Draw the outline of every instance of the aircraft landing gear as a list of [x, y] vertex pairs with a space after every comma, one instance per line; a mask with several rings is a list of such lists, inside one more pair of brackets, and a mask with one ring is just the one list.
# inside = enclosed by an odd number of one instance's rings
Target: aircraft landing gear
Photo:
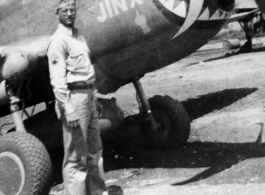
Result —
[[11, 195], [23, 195], [48, 194], [51, 181], [51, 162], [48, 154], [45, 148], [41, 142], [36, 138], [28, 133], [18, 132], [12, 132], [6, 134], [0, 138], [0, 179], [1, 177], [0, 186], [0, 194]]
[[11, 195], [27, 195], [44, 194], [48, 194], [50, 187], [52, 176], [52, 166], [50, 158], [48, 153], [46, 149], [42, 143], [34, 136], [28, 133], [25, 128], [23, 122], [21, 115], [19, 111], [19, 103], [20, 101], [17, 95], [15, 94], [13, 89], [7, 85], [6, 87], [6, 91], [9, 96], [10, 102], [10, 109], [13, 121], [15, 125], [15, 131], [10, 132], [6, 132], [3, 136], [0, 136], [0, 194]]
[[20, 108], [19, 109], [19, 104], [20, 100], [15, 93], [13, 88], [6, 84], [6, 92], [9, 98], [10, 102], [10, 110], [14, 124], [15, 124], [16, 131], [22, 132], [26, 132], [26, 130], [24, 126], [22, 118], [19, 112]]
[[245, 32], [245, 36], [247, 40], [244, 44], [244, 45], [241, 46], [240, 51], [243, 52], [251, 51], [252, 49], [252, 34], [251, 36], [252, 32], [251, 34], [252, 29], [251, 28], [248, 24], [248, 22], [240, 22], [240, 24], [242, 28]]
[[173, 148], [185, 143], [188, 140], [190, 132], [190, 121], [187, 113], [184, 107], [177, 101], [168, 96], [163, 96], [157, 95], [147, 100], [145, 94], [139, 81], [139, 78], [135, 78], [133, 82], [137, 92], [137, 96], [139, 99], [140, 110], [140, 114], [144, 117], [143, 127], [142, 131], [146, 138], [147, 144], [153, 147], [168, 148]]

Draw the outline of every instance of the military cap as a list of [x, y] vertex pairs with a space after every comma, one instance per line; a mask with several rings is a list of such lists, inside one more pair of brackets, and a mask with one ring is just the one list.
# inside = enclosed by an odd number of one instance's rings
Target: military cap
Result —
[[71, 5], [75, 5], [76, 0], [60, 0], [59, 3], [57, 10], [59, 10], [59, 9], [67, 7]]

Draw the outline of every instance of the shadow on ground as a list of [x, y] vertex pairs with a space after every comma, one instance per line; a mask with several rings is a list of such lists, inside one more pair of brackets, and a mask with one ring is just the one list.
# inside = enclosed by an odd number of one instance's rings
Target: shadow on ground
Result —
[[[191, 121], [214, 111], [223, 109], [224, 108], [245, 97], [253, 93], [259, 89], [256, 88], [241, 88], [237, 89], [228, 89], [207, 94], [198, 96], [195, 98], [188, 99], [181, 102], [185, 107]], [[117, 144], [118, 143], [125, 142], [129, 145], [139, 145], [142, 147], [144, 140], [142, 134], [142, 130], [141, 132], [142, 126], [141, 121], [144, 121], [139, 114], [127, 117], [126, 116], [124, 123], [116, 129], [109, 132], [102, 134], [102, 138], [105, 143]]]
[[[187, 143], [186, 145], [174, 150], [165, 150], [153, 149], [146, 146], [141, 132], [135, 133], [136, 126], [138, 126], [137, 120], [137, 116], [127, 118], [122, 126], [119, 130], [111, 132], [111, 137], [115, 137], [118, 141], [115, 143], [103, 142], [104, 148], [104, 165], [105, 171], [110, 171], [133, 168], [191, 168], [210, 167], [206, 170], [188, 181], [175, 185], [179, 185], [194, 182], [209, 177], [230, 167], [245, 159], [263, 157], [265, 156], [265, 145], [258, 142], [254, 143], [246, 143], [238, 144], [203, 142], [199, 142]], [[190, 116], [191, 120], [198, 118], [215, 110], [219, 110], [257, 91], [257, 88], [242, 88], [238, 89], [228, 89], [204, 95], [202, 95], [192, 99], [188, 99], [182, 102]], [[52, 156], [54, 164], [55, 175], [54, 182], [56, 184], [62, 182], [61, 173], [61, 163], [63, 155], [61, 150], [59, 155], [57, 151], [53, 151]]]
[[237, 89], [227, 89], [220, 91], [203, 95], [197, 97], [192, 99], [188, 99], [184, 101], [182, 101], [182, 103], [185, 107], [189, 115], [191, 120], [193, 120], [211, 112], [215, 110], [219, 110], [230, 105], [239, 100], [253, 93], [259, 89], [256, 88], [241, 88]]
[[[259, 137], [255, 143], [226, 143], [204, 142], [199, 142], [187, 143], [183, 146], [174, 150], [163, 150], [147, 148], [144, 144], [144, 139], [139, 135], [138, 137], [130, 138], [130, 141], [125, 141], [114, 146], [105, 145], [104, 152], [105, 166], [105, 171], [135, 168], [198, 168], [209, 167], [208, 169], [188, 180], [181, 183], [176, 183], [173, 185], [182, 185], [198, 181], [209, 177], [219, 172], [221, 172], [246, 159], [265, 157], [265, 145], [261, 143], [261, 134]], [[182, 102], [190, 116], [191, 120], [198, 118], [215, 110], [219, 110], [230, 105], [239, 100], [257, 91], [257, 88], [241, 88], [239, 89], [229, 89], [199, 96], [193, 99], [188, 99]], [[263, 129], [263, 124], [261, 124], [261, 133]], [[142, 140], [142, 144], [139, 144], [140, 140]], [[137, 140], [134, 142], [131, 140]]]
[[[105, 165], [105, 171], [118, 170], [134, 168], [154, 169], [159, 168], [167, 169], [182, 168], [192, 169], [199, 168], [207, 168], [206, 170], [185, 181], [171, 184], [174, 185], [183, 185], [199, 181], [210, 177], [220, 172], [222, 172], [243, 161], [249, 159], [265, 157], [265, 144], [260, 143], [262, 135], [260, 135], [255, 143], [230, 143], [198, 142], [188, 143], [180, 148], [173, 150], [165, 150], [142, 148], [129, 148], [123, 145], [116, 146], [114, 149], [106, 148], [104, 153]], [[261, 124], [261, 133], [263, 128], [263, 124]], [[119, 158], [115, 158], [118, 154]]]

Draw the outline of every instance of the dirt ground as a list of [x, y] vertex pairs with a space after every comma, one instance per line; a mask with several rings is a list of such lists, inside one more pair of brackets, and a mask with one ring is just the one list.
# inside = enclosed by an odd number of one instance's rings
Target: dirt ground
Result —
[[[106, 174], [107, 184], [120, 186], [123, 190], [125, 195], [176, 195], [232, 195], [236, 194], [245, 195], [265, 193], [265, 139], [264, 130], [265, 114], [264, 110], [265, 102], [265, 47], [255, 47], [251, 53], [232, 53], [228, 54], [216, 46], [211, 45], [176, 63], [154, 72], [147, 74], [141, 81], [148, 97], [159, 94], [166, 94], [183, 103], [191, 117], [191, 134], [187, 144], [177, 149], [169, 150], [152, 149], [141, 145], [141, 137], [133, 137], [116, 145], [104, 145], [104, 165]], [[138, 113], [138, 107], [133, 86], [129, 84], [114, 94], [118, 103], [124, 111], [126, 116]], [[62, 185], [57, 185], [51, 190], [50, 195], [62, 194]]]

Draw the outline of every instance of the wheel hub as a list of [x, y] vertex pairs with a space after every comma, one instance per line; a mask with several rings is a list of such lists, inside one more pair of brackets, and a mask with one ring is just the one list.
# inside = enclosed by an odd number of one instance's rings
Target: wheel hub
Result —
[[150, 131], [149, 133], [152, 138], [158, 142], [162, 142], [163, 141], [167, 138], [168, 134], [170, 134], [171, 130], [171, 123], [169, 119], [166, 114], [158, 110], [154, 110], [153, 112], [156, 120], [158, 124], [159, 128], [158, 127], [157, 131]]
[[25, 169], [22, 162], [18, 156], [11, 152], [8, 151], [0, 153], [0, 179], [1, 177], [0, 184], [0, 194], [2, 193], [6, 195], [17, 195], [21, 194], [22, 191], [25, 183]]

